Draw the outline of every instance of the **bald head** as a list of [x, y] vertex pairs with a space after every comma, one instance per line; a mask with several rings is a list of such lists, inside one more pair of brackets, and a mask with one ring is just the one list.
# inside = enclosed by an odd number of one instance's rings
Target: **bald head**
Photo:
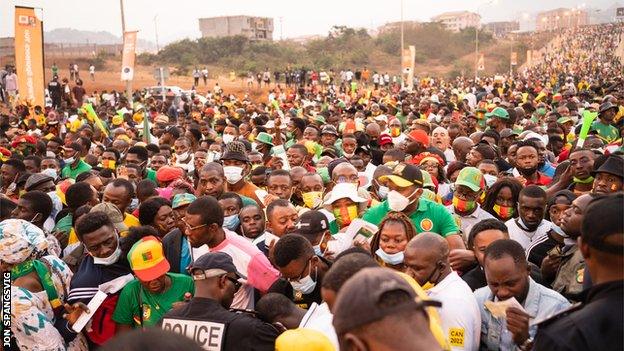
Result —
[[465, 162], [466, 156], [474, 144], [472, 140], [467, 137], [462, 136], [458, 137], [453, 141], [452, 146], [453, 151], [457, 160]]
[[369, 123], [366, 127], [366, 134], [371, 135], [376, 135], [378, 136], [381, 132], [381, 127], [376, 123]]
[[409, 241], [407, 245], [406, 250], [416, 250], [420, 252], [428, 251], [436, 255], [437, 260], [447, 260], [449, 253], [449, 247], [447, 241], [440, 235], [435, 233], [429, 232], [424, 232], [417, 235]]
[[211, 162], [206, 164], [205, 164], [201, 170], [202, 172], [215, 171], [220, 174], [223, 175], [224, 175], [223, 166], [220, 164], [216, 162]]

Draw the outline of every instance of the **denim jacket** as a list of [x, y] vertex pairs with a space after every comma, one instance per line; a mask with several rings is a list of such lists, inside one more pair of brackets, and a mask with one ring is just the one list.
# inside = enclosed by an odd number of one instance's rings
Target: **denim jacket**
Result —
[[[570, 303], [560, 294], [537, 283], [529, 277], [529, 290], [523, 306], [527, 313], [534, 318], [529, 319], [529, 333], [530, 337], [534, 337], [537, 331], [536, 321], [540, 321], [569, 307]], [[494, 300], [494, 296], [488, 286], [478, 289], [474, 292], [481, 315], [481, 329], [480, 350], [499, 350], [501, 343], [501, 339], [503, 324], [501, 320], [492, 316], [490, 312], [485, 308], [484, 304], [486, 300]]]

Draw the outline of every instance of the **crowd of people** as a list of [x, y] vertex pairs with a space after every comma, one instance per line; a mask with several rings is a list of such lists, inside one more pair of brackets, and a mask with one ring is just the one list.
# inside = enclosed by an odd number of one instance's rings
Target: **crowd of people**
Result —
[[272, 88], [265, 102], [217, 91], [203, 97], [150, 96], [147, 91], [136, 91], [130, 99], [120, 94], [87, 94], [81, 80], [75, 92], [55, 94], [47, 106], [32, 106], [19, 100], [0, 119], [0, 263], [3, 272], [10, 272], [10, 345], [21, 350], [140, 350], [144, 349], [289, 350], [623, 350], [624, 208], [624, 86], [622, 63], [613, 53], [623, 30], [622, 24], [580, 28], [562, 34], [576, 43], [549, 54], [544, 62], [513, 76], [475, 80], [461, 76], [451, 81], [422, 76], [412, 91], [382, 84], [341, 88], [350, 79]]

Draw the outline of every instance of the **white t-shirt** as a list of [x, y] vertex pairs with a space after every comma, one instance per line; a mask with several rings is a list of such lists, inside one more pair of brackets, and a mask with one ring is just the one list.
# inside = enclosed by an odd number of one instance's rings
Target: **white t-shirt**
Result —
[[480, 311], [476, 299], [469, 286], [453, 271], [446, 277], [427, 292], [431, 299], [442, 302], [442, 306], [438, 311], [440, 316], [442, 329], [453, 350], [477, 350], [479, 346], [479, 342], [481, 331], [481, 320]]
[[332, 324], [333, 316], [329, 309], [328, 305], [324, 302], [319, 305], [315, 302], [313, 302], [302, 319], [298, 327], [301, 328], [309, 329], [318, 331], [327, 336], [334, 346], [337, 351], [339, 347], [337, 336]]
[[[551, 229], [553, 225], [550, 221], [546, 220], [542, 220], [538, 227], [535, 231], [531, 232], [522, 228], [524, 225], [521, 219], [517, 218], [518, 219], [511, 219], [504, 223], [508, 229], [510, 238], [520, 243], [525, 250], [526, 251], [533, 242], [538, 240], [547, 235], [547, 234]], [[522, 227], [518, 225], [518, 221], [521, 223]]]
[[488, 212], [484, 210], [477, 203], [477, 208], [472, 214], [465, 216], [461, 216], [456, 213], [453, 205], [448, 205], [447, 207], [448, 211], [452, 214], [455, 220], [458, 221], [458, 225], [463, 233], [464, 238], [468, 238], [470, 231], [474, 225], [482, 220], [486, 219], [495, 218]]

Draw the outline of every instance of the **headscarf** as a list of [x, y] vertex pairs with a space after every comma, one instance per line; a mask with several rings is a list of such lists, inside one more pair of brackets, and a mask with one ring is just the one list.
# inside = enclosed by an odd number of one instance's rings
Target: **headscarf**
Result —
[[33, 224], [24, 220], [18, 219], [8, 219], [0, 222], [0, 256], [4, 262], [11, 264], [19, 264], [31, 258], [39, 257], [49, 247], [44, 232], [39, 228]]

